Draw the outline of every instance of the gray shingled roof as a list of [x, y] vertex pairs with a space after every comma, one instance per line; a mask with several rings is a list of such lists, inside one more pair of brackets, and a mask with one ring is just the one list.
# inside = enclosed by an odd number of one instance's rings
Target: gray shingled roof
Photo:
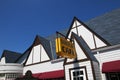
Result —
[[45, 38], [51, 41], [51, 43], [52, 53], [55, 60], [57, 57], [55, 49], [55, 44], [56, 34], [54, 34]]
[[4, 57], [5, 57], [6, 63], [14, 63], [18, 58], [18, 56], [19, 58], [21, 54], [19, 53], [7, 50], [4, 50], [2, 55], [1, 58]]
[[50, 58], [51, 59], [52, 59], [51, 46], [50, 40], [47, 40], [47, 39], [40, 36], [38, 36], [41, 43], [45, 49], [48, 54], [48, 55]]
[[103, 15], [92, 19], [85, 23], [89, 27], [102, 37], [111, 44], [113, 45], [120, 44], [120, 36], [119, 38], [120, 34], [120, 9], [116, 9], [118, 10], [114, 10]]

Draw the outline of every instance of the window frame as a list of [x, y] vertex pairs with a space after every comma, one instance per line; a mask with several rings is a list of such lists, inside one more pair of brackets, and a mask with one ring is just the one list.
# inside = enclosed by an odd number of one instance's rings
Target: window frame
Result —
[[[78, 78], [79, 76], [79, 78], [82, 77], [83, 77], [83, 80], [88, 80], [87, 73], [86, 66], [84, 66], [82, 67], [70, 68], [69, 70], [70, 80], [81, 80], [79, 79], [72, 79], [74, 78]], [[80, 74], [80, 71], [83, 71], [83, 74], [81, 75], [78, 74], [78, 76], [73, 77], [75, 76], [73, 76], [73, 72], [75, 72], [79, 71]], [[76, 76], [77, 74], [76, 72]], [[75, 74], [74, 74], [74, 75], [75, 75]]]

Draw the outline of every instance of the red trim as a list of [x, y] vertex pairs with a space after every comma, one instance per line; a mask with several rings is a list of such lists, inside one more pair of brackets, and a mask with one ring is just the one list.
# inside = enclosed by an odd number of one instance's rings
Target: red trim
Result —
[[41, 79], [49, 79], [56, 78], [60, 78], [64, 77], [64, 70], [56, 70], [58, 71], [53, 71], [49, 72], [39, 73], [33, 74], [34, 77]]
[[120, 72], [120, 60], [116, 60], [118, 61], [114, 61], [103, 63], [102, 67], [102, 71], [103, 73], [112, 72]]

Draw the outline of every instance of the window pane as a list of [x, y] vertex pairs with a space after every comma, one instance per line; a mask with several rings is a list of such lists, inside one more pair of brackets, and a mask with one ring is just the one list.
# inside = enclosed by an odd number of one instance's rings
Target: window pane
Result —
[[80, 77], [77, 77], [77, 80], [80, 80]]
[[118, 76], [119, 80], [120, 80], [120, 73], [118, 73]]
[[0, 77], [4, 77], [5, 75], [6, 74], [2, 73], [1, 72]]
[[74, 80], [77, 80], [75, 77]]
[[80, 70], [80, 75], [84, 75], [82, 70], [81, 72]]
[[85, 75], [83, 71], [83, 70], [78, 69], [80, 70], [76, 70], [72, 72], [73, 78], [73, 80], [84, 80], [84, 75]]
[[83, 80], [83, 77], [80, 77], [80, 80]]
[[77, 73], [77, 76], [80, 75], [80, 71], [75, 72]]
[[73, 72], [73, 76], [76, 76], [75, 73], [76, 72]]

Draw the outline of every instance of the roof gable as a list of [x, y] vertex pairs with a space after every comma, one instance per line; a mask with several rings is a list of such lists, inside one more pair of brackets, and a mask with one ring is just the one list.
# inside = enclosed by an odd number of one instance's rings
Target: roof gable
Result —
[[110, 44], [95, 32], [91, 29], [85, 24], [79, 20], [75, 17], [74, 18], [71, 25], [69, 30], [67, 34], [67, 37], [70, 38], [72, 33], [73, 32], [79, 36], [83, 36], [82, 37], [90, 48], [90, 49], [94, 49], [107, 46], [110, 45]]
[[41, 62], [46, 61], [52, 59], [51, 47], [50, 42], [50, 41], [42, 37], [37, 35], [34, 41], [31, 49], [27, 58], [25, 62], [25, 65], [27, 65]]

